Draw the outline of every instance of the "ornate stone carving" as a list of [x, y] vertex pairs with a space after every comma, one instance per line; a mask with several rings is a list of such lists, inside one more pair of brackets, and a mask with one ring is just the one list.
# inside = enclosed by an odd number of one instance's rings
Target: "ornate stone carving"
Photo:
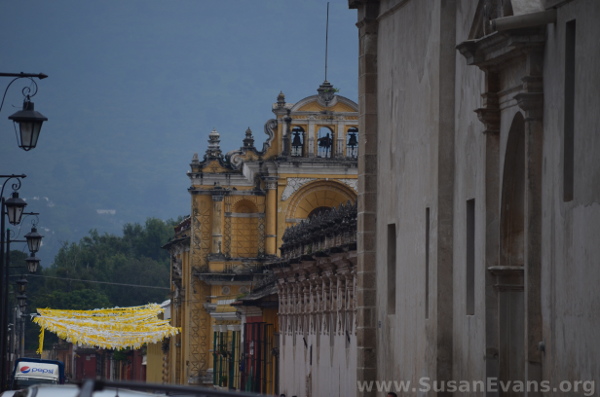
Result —
[[[190, 328], [191, 326], [190, 339], [190, 347], [189, 376], [188, 381], [193, 384], [198, 384], [203, 374], [208, 368], [208, 362], [204, 353], [210, 349], [208, 338], [208, 326], [210, 319], [204, 309], [203, 305], [204, 301], [204, 297], [208, 295], [206, 285], [194, 276], [189, 282]], [[211, 231], [210, 226], [210, 212], [207, 210], [202, 211], [196, 204], [193, 209], [192, 226], [192, 236], [191, 243], [193, 248], [192, 265], [192, 269], [201, 268], [207, 266], [206, 259], [206, 254], [209, 248]]]
[[233, 169], [240, 169], [246, 158], [247, 153], [263, 154], [270, 148], [275, 135], [275, 131], [277, 127], [277, 120], [271, 119], [264, 125], [264, 133], [268, 136], [267, 140], [263, 144], [262, 152], [257, 152], [257, 150], [254, 146], [254, 139], [252, 135], [252, 132], [249, 127], [246, 131], [246, 137], [244, 140], [244, 146], [237, 150], [227, 153], [225, 157]]
[[315, 180], [315, 178], [287, 178], [287, 185], [282, 194], [281, 200], [284, 201], [288, 199], [298, 190], [304, 185], [310, 182]]
[[261, 152], [261, 153], [265, 153], [270, 147], [275, 135], [275, 131], [277, 128], [278, 123], [276, 119], [271, 119], [265, 123], [264, 129], [265, 135], [266, 133], [268, 137], [267, 139], [263, 144], [263, 148]]
[[355, 262], [356, 226], [356, 205], [349, 204], [341, 206], [322, 215], [287, 229], [283, 238], [284, 242], [281, 247], [282, 257], [272, 264], [278, 285], [280, 304], [279, 309], [282, 332], [293, 337], [311, 334], [330, 335], [346, 335], [349, 339], [355, 332], [356, 304], [355, 300], [356, 280]]
[[358, 182], [358, 180], [356, 179], [336, 179], [339, 181], [345, 184], [351, 188], [355, 191], [358, 192], [358, 186], [357, 188]]

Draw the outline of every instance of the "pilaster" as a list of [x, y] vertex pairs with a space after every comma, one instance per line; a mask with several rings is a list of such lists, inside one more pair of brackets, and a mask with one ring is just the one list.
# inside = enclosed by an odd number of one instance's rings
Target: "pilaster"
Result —
[[212, 239], [211, 254], [222, 254], [223, 250], [222, 243], [223, 236], [222, 232], [223, 216], [224, 216], [223, 205], [225, 190], [219, 186], [215, 186], [215, 189], [211, 191], [212, 195], [213, 208], [212, 215]]
[[[376, 226], [378, 186], [377, 167], [367, 165], [377, 164], [378, 125], [377, 120], [378, 73], [377, 64], [379, 1], [352, 1], [349, 6], [358, 10], [359, 48], [359, 142], [358, 175], [359, 192], [357, 214], [358, 221], [357, 240], [357, 264], [356, 309], [358, 318], [370, 319], [357, 324], [356, 335], [372, 334], [376, 332], [374, 316], [376, 311], [373, 299], [364, 299], [365, 295], [373, 298], [376, 294]], [[374, 338], [357, 338], [357, 382], [369, 382], [377, 379], [377, 361], [365, 359], [376, 355], [378, 341]], [[363, 392], [363, 396], [377, 396], [377, 390]]]
[[277, 190], [278, 185], [276, 177], [266, 177], [265, 182], [267, 191], [266, 220], [266, 234], [265, 238], [266, 252], [267, 255], [277, 255], [277, 237], [276, 233], [277, 223]]

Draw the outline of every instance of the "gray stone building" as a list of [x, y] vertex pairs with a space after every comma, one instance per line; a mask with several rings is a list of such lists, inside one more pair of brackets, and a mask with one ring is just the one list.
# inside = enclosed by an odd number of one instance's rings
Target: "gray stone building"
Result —
[[572, 390], [581, 395], [592, 395], [600, 378], [598, 330], [600, 326], [600, 243], [600, 139], [597, 110], [600, 105], [600, 1], [590, 0], [348, 0], [349, 7], [357, 10], [359, 45], [359, 186], [357, 252], [357, 380], [364, 387], [359, 395], [383, 395], [372, 382], [385, 382], [400, 395], [429, 395], [438, 394], [473, 395], [561, 395]]

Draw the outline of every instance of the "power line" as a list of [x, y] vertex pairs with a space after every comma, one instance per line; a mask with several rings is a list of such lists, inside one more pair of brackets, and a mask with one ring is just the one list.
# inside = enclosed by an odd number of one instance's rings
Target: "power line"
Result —
[[109, 282], [90, 280], [77, 279], [62, 277], [49, 276], [41, 275], [36, 275], [30, 274], [29, 277], [39, 277], [56, 279], [72, 281], [84, 282], [100, 284], [114, 285], [123, 286], [133, 287], [146, 288], [152, 288], [157, 289], [170, 290], [170, 288], [166, 287], [151, 286], [141, 285], [129, 284]]

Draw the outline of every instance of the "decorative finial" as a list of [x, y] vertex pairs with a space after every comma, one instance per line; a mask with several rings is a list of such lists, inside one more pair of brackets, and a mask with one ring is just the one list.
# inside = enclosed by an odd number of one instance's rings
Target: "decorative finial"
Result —
[[327, 104], [332, 101], [335, 95], [335, 94], [338, 90], [334, 88], [332, 84], [325, 80], [319, 87], [317, 90], [320, 99]]
[[217, 158], [221, 156], [220, 143], [220, 134], [215, 130], [217, 129], [214, 129], [210, 132], [209, 137], [209, 141], [208, 139], [209, 144], [206, 153], [208, 157]]
[[245, 138], [243, 141], [245, 149], [246, 148], [253, 148], [254, 146], [254, 141], [250, 127], [249, 126], [245, 133]]
[[279, 94], [277, 97], [277, 104], [279, 108], [283, 108], [285, 105], [285, 96], [281, 90]]

